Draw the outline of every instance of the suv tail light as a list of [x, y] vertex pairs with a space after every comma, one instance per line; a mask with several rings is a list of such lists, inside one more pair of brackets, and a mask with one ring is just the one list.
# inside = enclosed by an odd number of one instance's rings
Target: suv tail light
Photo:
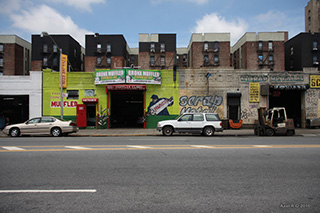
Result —
[[220, 122], [220, 126], [222, 127], [222, 122]]
[[71, 121], [70, 126], [76, 126], [76, 124], [72, 122]]

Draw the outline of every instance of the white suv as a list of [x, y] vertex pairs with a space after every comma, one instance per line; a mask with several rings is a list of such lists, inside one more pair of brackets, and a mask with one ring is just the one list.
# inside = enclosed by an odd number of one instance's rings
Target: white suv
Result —
[[158, 122], [157, 126], [157, 130], [162, 131], [163, 135], [168, 136], [172, 135], [174, 132], [181, 133], [200, 133], [206, 136], [213, 136], [215, 131], [216, 132], [222, 132], [223, 130], [222, 126], [222, 122], [217, 113], [185, 113], [180, 116], [177, 120], [166, 120]]

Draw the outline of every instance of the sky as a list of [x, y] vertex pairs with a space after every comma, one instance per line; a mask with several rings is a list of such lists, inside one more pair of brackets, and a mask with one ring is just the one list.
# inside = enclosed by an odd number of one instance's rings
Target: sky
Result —
[[192, 33], [231, 33], [231, 45], [235, 44], [246, 32], [266, 32], [289, 31], [289, 39], [305, 30], [304, 17], [304, 9], [309, 0], [0, 0], [0, 34], [13, 34], [31, 42], [31, 35], [46, 32], [50, 34], [69, 34], [85, 48], [85, 35], [97, 33], [102, 34], [123, 34], [130, 48], [136, 48], [139, 44], [139, 33], [175, 33], [177, 37], [177, 47], [188, 47]]

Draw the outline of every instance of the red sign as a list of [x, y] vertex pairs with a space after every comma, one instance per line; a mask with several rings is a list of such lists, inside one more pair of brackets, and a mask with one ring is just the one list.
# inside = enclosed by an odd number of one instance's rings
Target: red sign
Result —
[[98, 102], [98, 98], [83, 98], [82, 101], [83, 103], [88, 102]]
[[107, 85], [106, 88], [106, 92], [108, 92], [108, 90], [146, 90], [146, 85], [142, 85], [130, 84], [124, 84], [120, 85]]

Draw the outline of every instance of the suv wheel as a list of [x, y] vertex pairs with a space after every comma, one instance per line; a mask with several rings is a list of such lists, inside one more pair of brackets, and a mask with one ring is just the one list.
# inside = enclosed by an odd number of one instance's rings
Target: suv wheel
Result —
[[173, 128], [169, 126], [165, 126], [162, 131], [163, 135], [167, 136], [171, 136], [173, 133]]
[[203, 131], [203, 134], [206, 136], [213, 136], [214, 134], [214, 128], [210, 127], [205, 127]]

